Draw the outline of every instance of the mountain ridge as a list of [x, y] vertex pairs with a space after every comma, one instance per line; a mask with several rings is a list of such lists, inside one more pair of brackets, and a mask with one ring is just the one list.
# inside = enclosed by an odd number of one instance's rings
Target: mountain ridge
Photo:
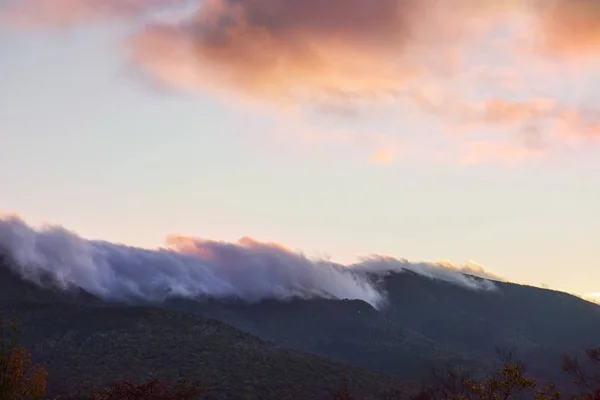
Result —
[[[231, 300], [170, 298], [161, 303], [144, 301], [112, 302], [98, 298], [77, 287], [70, 287], [65, 290], [45, 288], [23, 280], [8, 268], [5, 261], [0, 270], [0, 303], [1, 307], [29, 302], [39, 305], [60, 303], [86, 308], [93, 314], [101, 307], [121, 313], [114, 308], [151, 309], [175, 315], [187, 315], [188, 319], [201, 318], [219, 322], [270, 343], [277, 348], [287, 349], [340, 362], [349, 367], [372, 371], [385, 382], [392, 375], [405, 382], [417, 382], [433, 368], [443, 368], [450, 365], [482, 373], [496, 362], [496, 348], [508, 348], [529, 365], [531, 371], [542, 378], [561, 379], [560, 356], [564, 353], [572, 353], [597, 344], [600, 333], [600, 306], [563, 292], [498, 281], [494, 281], [495, 290], [474, 290], [446, 281], [433, 279], [410, 271], [390, 273], [371, 278], [379, 280], [379, 287], [386, 296], [386, 303], [377, 309], [363, 300], [308, 299], [266, 300], [250, 303], [237, 299]], [[232, 350], [224, 347], [223, 352]]]
[[104, 302], [81, 290], [53, 288], [43, 288], [22, 279], [0, 262], [0, 312], [9, 318], [15, 317], [24, 329], [23, 343], [32, 353], [34, 361], [41, 363], [51, 372], [48, 379], [49, 395], [68, 395], [106, 385], [122, 379], [144, 380], [153, 377], [170, 380], [182, 378], [199, 380], [205, 389], [203, 399], [287, 399], [304, 398], [327, 399], [348, 379], [353, 390], [366, 400], [400, 386], [394, 377], [346, 365], [331, 359], [283, 348], [214, 319], [142, 305]]

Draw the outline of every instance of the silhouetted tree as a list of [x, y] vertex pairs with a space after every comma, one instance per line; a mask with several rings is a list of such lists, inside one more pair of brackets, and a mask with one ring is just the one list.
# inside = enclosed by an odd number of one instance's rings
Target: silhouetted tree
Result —
[[[486, 378], [480, 380], [473, 378], [468, 374], [450, 370], [444, 373], [434, 372], [430, 383], [420, 393], [413, 397], [413, 400], [502, 400], [513, 399], [537, 386], [536, 380], [525, 376], [525, 369], [523, 364], [514, 360], [512, 353], [506, 350], [498, 349], [497, 351], [502, 361], [501, 368]], [[545, 395], [542, 390], [540, 396]], [[540, 400], [547, 400], [543, 396]]]
[[600, 400], [600, 348], [591, 348], [586, 350], [586, 361], [584, 365], [577, 357], [563, 356], [563, 362], [562, 367], [564, 372], [571, 376], [571, 380], [579, 389], [580, 395], [574, 399], [589, 400]]
[[555, 384], [551, 383], [539, 390], [535, 393], [535, 400], [560, 400], [561, 398], [561, 394]]
[[503, 365], [500, 370], [494, 373], [487, 379], [482, 382], [467, 379], [463, 384], [474, 394], [478, 400], [504, 400], [513, 398], [528, 390], [535, 388], [537, 384], [535, 379], [526, 377], [525, 374], [525, 367], [521, 362], [514, 360], [512, 353], [504, 349], [498, 349], [497, 351], [503, 362]]

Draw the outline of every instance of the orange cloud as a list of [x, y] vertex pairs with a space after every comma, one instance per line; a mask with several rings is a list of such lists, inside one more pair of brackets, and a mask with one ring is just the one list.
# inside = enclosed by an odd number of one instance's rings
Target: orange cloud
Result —
[[[596, 0], [446, 0], [197, 0], [198, 9], [179, 22], [148, 22], [127, 39], [126, 48], [134, 61], [154, 83], [178, 89], [209, 91], [248, 102], [259, 100], [278, 105], [308, 106], [315, 110], [351, 117], [367, 102], [376, 103], [383, 98], [405, 99], [414, 107], [442, 118], [447, 125], [501, 127], [538, 130], [545, 139], [570, 141], [600, 137], [600, 122], [581, 109], [561, 102], [558, 94], [532, 94], [530, 84], [537, 79], [536, 74], [526, 75], [531, 60], [536, 59], [548, 77], [546, 65], [557, 58], [561, 61], [596, 55], [600, 45], [600, 3]], [[17, 0], [0, 8], [0, 22], [22, 25], [61, 27], [117, 18], [132, 19], [161, 8], [195, 3], [190, 0]], [[468, 155], [460, 159], [481, 160], [487, 155], [490, 159], [511, 162], [539, 155], [540, 147], [516, 144], [501, 145], [479, 139], [464, 142]], [[370, 160], [377, 163], [391, 163], [396, 156], [384, 145], [378, 144]], [[512, 58], [512, 65], [496, 65], [496, 59]], [[435, 83], [426, 88], [420, 86], [421, 79]], [[521, 46], [520, 40], [533, 43], [539, 47]], [[344, 141], [354, 140], [353, 135], [338, 135]]]
[[[448, 115], [459, 121], [455, 128], [463, 131], [472, 128], [480, 128], [484, 126], [492, 127], [504, 125], [514, 127], [518, 136], [525, 136], [526, 146], [540, 147], [543, 139], [548, 139], [549, 133], [542, 134], [540, 126], [545, 123], [557, 125], [559, 119], [558, 115], [561, 108], [556, 99], [548, 98], [532, 98], [525, 100], [516, 101], [497, 98], [490, 98], [479, 102], [463, 103], [459, 112]], [[536, 143], [532, 142], [532, 132], [536, 137]]]
[[437, 85], [425, 85], [410, 92], [408, 98], [422, 110], [443, 119], [449, 132], [462, 134], [454, 137], [463, 137], [467, 134], [480, 131], [485, 128], [509, 127], [513, 129], [512, 136], [517, 140], [510, 144], [500, 146], [492, 141], [484, 143], [480, 136], [475, 145], [471, 142], [463, 143], [469, 156], [462, 156], [461, 160], [475, 160], [480, 163], [485, 157], [497, 161], [503, 160], [511, 163], [526, 159], [532, 156], [538, 157], [543, 150], [549, 151], [562, 145], [596, 142], [600, 142], [600, 109], [562, 103], [558, 98], [535, 96], [525, 97], [521, 101], [499, 97], [491, 97], [476, 101], [468, 99], [466, 94], [449, 89], [441, 83]]
[[384, 148], [377, 151], [371, 155], [371, 162], [375, 164], [392, 164], [396, 159], [396, 154], [392, 149], [386, 148]]
[[597, 109], [587, 110], [571, 107], [562, 109], [558, 115], [558, 120], [555, 126], [555, 136], [563, 141], [573, 145], [579, 144], [582, 142], [596, 141], [600, 140], [600, 110]]
[[410, 93], [410, 99], [422, 109], [440, 116], [449, 117], [460, 121], [460, 124], [465, 125], [484, 123], [491, 124], [520, 123], [537, 120], [554, 115], [558, 107], [557, 100], [552, 98], [535, 97], [524, 100], [512, 100], [496, 97], [492, 97], [479, 101], [474, 101], [461, 98], [459, 94], [455, 92], [444, 93], [441, 88], [429, 87]]
[[274, 242], [262, 242], [247, 236], [240, 238], [236, 243], [220, 242], [210, 240], [194, 238], [188, 236], [177, 234], [173, 234], [168, 236], [166, 241], [169, 248], [181, 253], [194, 255], [216, 263], [221, 264], [233, 261], [228, 256], [239, 257], [238, 253], [222, 251], [222, 247], [228, 246], [243, 249], [267, 252], [278, 252], [293, 253], [293, 250], [285, 245]]
[[471, 21], [475, 19], [460, 11], [471, 1], [460, 0], [453, 6], [430, 0], [382, 0], [376, 1], [354, 0], [306, 0], [301, 2], [284, 0], [206, 0], [192, 18], [177, 26], [153, 24], [148, 26], [133, 37], [131, 43], [134, 58], [161, 82], [204, 89], [218, 85], [263, 98], [280, 101], [284, 100], [311, 99], [317, 95], [334, 90], [358, 93], [385, 93], [403, 87], [408, 79], [424, 72], [424, 62], [432, 71], [436, 64], [426, 60], [452, 54], [456, 44], [468, 36], [464, 31], [477, 30], [477, 24], [466, 24], [455, 15], [460, 14]]
[[[180, 24], [150, 24], [140, 31], [130, 41], [134, 59], [161, 82], [184, 88], [204, 89], [222, 87], [263, 99], [287, 100], [310, 99], [319, 94], [337, 90], [356, 93], [387, 93], [405, 88], [407, 82], [416, 77], [452, 73], [469, 45], [485, 36], [504, 21], [526, 16], [540, 27], [534, 35], [547, 37], [546, 26], [541, 22], [546, 16], [537, 0], [509, 0], [502, 2], [483, 0], [459, 0], [442, 2], [433, 0], [332, 0], [325, 2], [314, 0], [299, 2], [283, 0], [206, 0], [192, 17]], [[516, 76], [500, 76], [495, 78], [516, 81]], [[562, 1], [561, 5], [568, 8], [570, 3]]]
[[540, 40], [543, 50], [557, 56], [572, 58], [578, 58], [588, 56], [597, 56], [600, 50], [600, 2], [596, 0], [555, 0], [551, 2], [545, 2], [544, 7], [540, 6], [539, 25], [541, 36]]
[[479, 164], [487, 162], [498, 162], [510, 164], [514, 164], [532, 158], [538, 158], [545, 155], [544, 150], [525, 147], [510, 143], [471, 142], [463, 145], [463, 153], [459, 159], [460, 164]]
[[286, 2], [271, 0], [229, 1], [209, 0], [187, 24], [179, 27], [154, 25], [146, 27], [132, 39], [134, 58], [161, 81], [179, 86], [205, 89], [216, 84], [261, 97], [280, 100], [310, 94], [305, 92], [335, 88], [360, 91], [375, 91], [397, 86], [410, 74], [405, 65], [398, 63], [398, 56], [383, 62], [383, 56], [393, 47], [401, 54], [405, 37], [403, 16], [395, 0], [367, 3], [363, 1], [351, 1], [345, 12], [339, 12], [341, 5], [339, 1], [325, 2]]
[[489, 99], [483, 102], [482, 113], [484, 119], [489, 122], [508, 122], [519, 121], [538, 118], [546, 115], [554, 109], [556, 100], [543, 98], [541, 99], [533, 99], [526, 101], [510, 101], [502, 99]]

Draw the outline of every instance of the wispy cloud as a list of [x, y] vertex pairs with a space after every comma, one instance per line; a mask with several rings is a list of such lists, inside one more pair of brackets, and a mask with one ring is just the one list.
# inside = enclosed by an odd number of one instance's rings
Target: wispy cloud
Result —
[[498, 162], [508, 164], [515, 164], [534, 157], [544, 157], [544, 149], [533, 149], [511, 143], [474, 142], [467, 142], [462, 147], [462, 153], [459, 159], [460, 163], [468, 165], [475, 164], [479, 164], [485, 162]]

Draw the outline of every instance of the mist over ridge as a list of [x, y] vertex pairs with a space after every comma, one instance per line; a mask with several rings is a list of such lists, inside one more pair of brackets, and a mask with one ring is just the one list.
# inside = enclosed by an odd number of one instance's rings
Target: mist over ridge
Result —
[[152, 250], [95, 240], [87, 240], [61, 226], [48, 224], [40, 228], [33, 228], [17, 215], [0, 214], [0, 250], [10, 261], [11, 268], [23, 278], [41, 285], [43, 275], [50, 275], [60, 287], [77, 286], [103, 299], [116, 300], [139, 299], [151, 301], [162, 301], [169, 297], [231, 299], [253, 302], [270, 299], [314, 298], [353, 299], [362, 300], [377, 308], [385, 303], [386, 294], [377, 285], [371, 276], [391, 272], [411, 271], [430, 278], [443, 280], [475, 290], [495, 290], [494, 284], [488, 279], [475, 279], [469, 275], [479, 275], [485, 278], [495, 278], [478, 269], [459, 268], [441, 263], [415, 262], [379, 255], [372, 255], [350, 265], [344, 265], [320, 259], [313, 259], [275, 243], [261, 242], [245, 236], [236, 243], [231, 243], [177, 235], [168, 236], [165, 248]]

